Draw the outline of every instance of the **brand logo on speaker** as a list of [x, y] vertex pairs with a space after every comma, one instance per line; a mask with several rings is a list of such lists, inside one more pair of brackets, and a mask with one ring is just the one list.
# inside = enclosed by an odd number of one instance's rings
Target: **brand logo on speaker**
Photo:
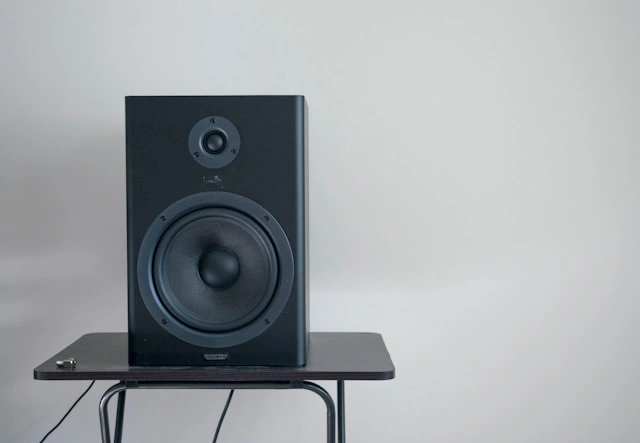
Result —
[[227, 353], [204, 353], [203, 356], [204, 360], [209, 361], [219, 361], [228, 360], [229, 357]]

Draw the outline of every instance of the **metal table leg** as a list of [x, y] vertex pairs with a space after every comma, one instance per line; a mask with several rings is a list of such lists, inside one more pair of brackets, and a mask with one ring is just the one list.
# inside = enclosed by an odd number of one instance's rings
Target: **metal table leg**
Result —
[[116, 420], [114, 434], [114, 443], [122, 443], [122, 432], [124, 413], [125, 404], [126, 396], [126, 389], [118, 393], [117, 405]]
[[[100, 401], [99, 406], [99, 414], [101, 429], [101, 435], [103, 443], [111, 443], [110, 434], [110, 430], [108, 420], [108, 403], [112, 396], [118, 393], [123, 392], [127, 389], [127, 385], [123, 382], [114, 385], [107, 390], [103, 395]], [[120, 436], [121, 438], [121, 431]]]
[[345, 443], [345, 410], [344, 387], [344, 380], [337, 380], [337, 400], [338, 422], [338, 443]]
[[110, 387], [103, 395], [100, 401], [99, 408], [102, 442], [111, 443], [108, 416], [108, 403], [113, 395], [119, 394], [115, 434], [116, 442], [120, 442], [122, 435], [122, 424], [124, 412], [125, 395], [126, 389], [304, 389], [315, 393], [324, 400], [327, 410], [327, 443], [335, 443], [335, 405], [331, 396], [326, 390], [317, 384], [305, 381], [296, 381], [292, 382], [246, 382], [230, 383], [206, 382], [202, 383], [196, 382], [120, 382]]
[[306, 381], [299, 384], [292, 385], [291, 387], [309, 390], [316, 393], [318, 395], [324, 400], [327, 410], [327, 443], [335, 443], [335, 406], [332, 398], [325, 389], [316, 384]]

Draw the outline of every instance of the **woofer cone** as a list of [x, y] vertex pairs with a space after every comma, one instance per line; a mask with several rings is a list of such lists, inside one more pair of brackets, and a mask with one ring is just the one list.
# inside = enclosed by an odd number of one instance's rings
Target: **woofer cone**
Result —
[[[173, 203], [160, 213], [151, 222], [141, 241], [136, 259], [137, 265], [137, 283], [140, 295], [148, 312], [160, 327], [184, 342], [207, 348], [219, 348], [233, 346], [243, 343], [263, 333], [274, 325], [285, 308], [292, 293], [295, 277], [294, 259], [292, 249], [286, 234], [276, 217], [255, 201], [237, 194], [220, 191], [210, 191], [189, 195]], [[204, 325], [187, 312], [182, 312], [182, 319], [175, 313], [181, 311], [176, 307], [169, 309], [171, 302], [182, 298], [169, 283], [172, 292], [166, 291], [168, 285], [162, 286], [166, 278], [159, 278], [163, 272], [161, 264], [165, 260], [160, 257], [173, 236], [170, 232], [186, 222], [204, 210], [220, 210], [227, 211], [249, 220], [255, 231], [266, 235], [260, 235], [275, 251], [275, 257], [277, 280], [273, 294], [270, 299], [264, 299], [265, 307], [259, 314], [260, 307], [256, 307], [248, 317], [239, 319], [234, 325], [227, 322], [208, 323], [205, 318]], [[194, 252], [191, 279], [199, 279]], [[224, 329], [241, 325], [234, 329]], [[257, 313], [256, 317], [250, 320]]]
[[255, 221], [238, 211], [225, 208], [207, 208], [194, 211], [177, 219], [165, 232], [158, 243], [154, 256], [152, 274], [157, 293], [165, 308], [184, 325], [198, 330], [210, 332], [232, 331], [250, 323], [258, 317], [272, 299], [278, 279], [278, 262], [274, 247], [269, 236]]

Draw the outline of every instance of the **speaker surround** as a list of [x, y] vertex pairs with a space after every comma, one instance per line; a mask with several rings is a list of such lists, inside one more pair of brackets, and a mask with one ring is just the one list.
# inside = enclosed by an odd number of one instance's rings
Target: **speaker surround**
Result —
[[[305, 363], [308, 334], [308, 306], [306, 148], [306, 104], [302, 96], [244, 96], [240, 97], [127, 97], [127, 171], [129, 286], [129, 347], [131, 364], [158, 365], [204, 365], [227, 364], [252, 365], [301, 365]], [[206, 180], [211, 169], [215, 170], [215, 180]], [[215, 184], [215, 190], [206, 185], [211, 182]]]

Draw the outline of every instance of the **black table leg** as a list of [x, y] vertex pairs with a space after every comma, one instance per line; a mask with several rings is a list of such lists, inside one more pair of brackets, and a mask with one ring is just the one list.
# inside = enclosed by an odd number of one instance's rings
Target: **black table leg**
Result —
[[114, 434], [114, 443], [122, 443], [122, 433], [124, 413], [126, 396], [126, 390], [118, 392], [117, 407], [116, 418]]
[[338, 421], [338, 443], [345, 443], [345, 410], [344, 387], [344, 380], [337, 380], [337, 399]]
[[332, 397], [325, 389], [314, 383], [304, 381], [300, 383], [292, 383], [292, 388], [299, 388], [309, 390], [316, 393], [318, 395], [324, 400], [327, 410], [327, 443], [335, 443], [336, 440], [335, 435], [335, 406]]
[[124, 412], [125, 394], [126, 389], [304, 389], [315, 393], [324, 400], [327, 411], [327, 443], [336, 443], [335, 420], [336, 413], [335, 405], [331, 396], [327, 391], [317, 384], [305, 381], [293, 381], [291, 382], [241, 382], [235, 383], [213, 382], [126, 382], [120, 382], [110, 387], [103, 395], [100, 401], [99, 408], [102, 442], [111, 443], [108, 416], [108, 403], [113, 395], [118, 394], [118, 405], [115, 434], [115, 442], [119, 443], [122, 436], [122, 424]]
[[[111, 443], [110, 435], [110, 431], [108, 419], [108, 403], [112, 396], [118, 393], [124, 392], [127, 388], [127, 385], [123, 382], [114, 385], [107, 390], [103, 395], [100, 401], [99, 406], [99, 416], [100, 420], [101, 430], [102, 443]], [[116, 429], [116, 433], [118, 432]]]

